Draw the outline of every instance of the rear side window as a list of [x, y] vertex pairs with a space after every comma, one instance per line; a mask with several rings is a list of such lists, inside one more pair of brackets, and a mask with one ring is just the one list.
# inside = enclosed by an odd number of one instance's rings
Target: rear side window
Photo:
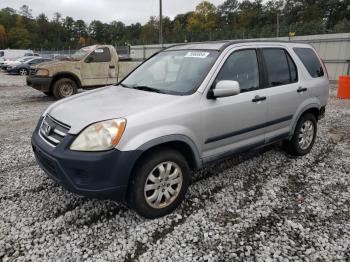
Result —
[[262, 50], [265, 63], [267, 71], [268, 82], [268, 86], [270, 87], [288, 84], [298, 82], [297, 69], [295, 65], [288, 53], [284, 49], [272, 48]]
[[324, 76], [324, 71], [319, 59], [315, 53], [311, 48], [293, 48], [293, 49], [304, 65], [309, 73], [313, 78], [321, 77]]
[[2, 51], [0, 51], [0, 57], [3, 57], [4, 56], [4, 52]]

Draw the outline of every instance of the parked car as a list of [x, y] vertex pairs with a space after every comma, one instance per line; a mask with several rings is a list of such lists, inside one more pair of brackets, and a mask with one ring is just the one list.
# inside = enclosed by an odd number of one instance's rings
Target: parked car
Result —
[[32, 50], [26, 50], [10, 49], [6, 49], [4, 50], [0, 50], [0, 67], [6, 61], [11, 60], [15, 60], [22, 57], [27, 56], [34, 56], [34, 54]]
[[313, 48], [309, 44], [288, 42], [245, 42], [236, 41], [192, 44], [173, 46], [151, 57], [117, 85], [83, 93], [56, 103], [49, 107], [41, 117], [32, 137], [32, 146], [38, 163], [47, 174], [70, 191], [87, 196], [109, 198], [120, 201], [125, 201], [141, 215], [148, 218], [155, 218], [172, 212], [184, 198], [191, 179], [191, 171], [221, 160], [234, 154], [283, 140], [290, 154], [302, 156], [310, 152], [315, 142], [318, 121], [324, 117], [329, 94], [329, 82], [325, 67]]
[[8, 60], [3, 63], [1, 67], [1, 69], [6, 71], [9, 66], [15, 66], [23, 63], [29, 60], [33, 59], [33, 56], [24, 56], [26, 57], [22, 57], [15, 60]]
[[9, 66], [7, 67], [7, 71], [10, 75], [11, 74], [28, 75], [30, 71], [31, 66], [37, 65], [42, 63], [52, 61], [52, 59], [39, 57], [35, 57], [37, 58], [32, 58], [20, 64], [16, 65]]
[[27, 84], [35, 89], [43, 92], [47, 95], [54, 96], [59, 99], [71, 96], [77, 93], [79, 88], [88, 89], [100, 87], [116, 83], [125, 76], [137, 66], [140, 62], [119, 62], [119, 57], [114, 47], [110, 45], [96, 45], [82, 48], [70, 57], [64, 58], [61, 60], [46, 64], [37, 68], [27, 79]]

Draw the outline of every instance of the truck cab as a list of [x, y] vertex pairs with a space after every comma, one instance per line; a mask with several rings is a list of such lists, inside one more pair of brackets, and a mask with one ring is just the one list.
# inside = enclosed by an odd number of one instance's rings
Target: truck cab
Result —
[[[117, 83], [119, 78], [123, 76], [119, 72], [119, 59], [116, 51], [114, 47], [110, 45], [94, 45], [82, 48], [71, 56], [60, 60], [42, 64], [32, 68], [30, 74], [27, 79], [27, 85], [45, 93], [46, 95], [53, 96], [58, 99], [64, 98], [76, 94], [79, 88], [88, 89], [100, 87]], [[130, 67], [128, 72], [134, 67]]]

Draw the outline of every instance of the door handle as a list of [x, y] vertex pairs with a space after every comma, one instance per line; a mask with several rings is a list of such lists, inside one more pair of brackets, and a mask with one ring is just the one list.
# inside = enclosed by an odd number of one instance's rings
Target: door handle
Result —
[[257, 96], [259, 95], [255, 96], [255, 98], [251, 101], [255, 103], [257, 102], [264, 101], [267, 99], [266, 96]]
[[116, 67], [114, 65], [110, 65], [109, 67], [110, 69], [114, 69]]
[[299, 87], [297, 90], [298, 93], [305, 92], [307, 91], [307, 88], [305, 88]]

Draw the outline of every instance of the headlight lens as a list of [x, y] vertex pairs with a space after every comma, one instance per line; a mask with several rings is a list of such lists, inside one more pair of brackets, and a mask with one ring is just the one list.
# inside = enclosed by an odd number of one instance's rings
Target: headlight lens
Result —
[[82, 132], [74, 141], [70, 148], [71, 150], [78, 151], [102, 151], [109, 150], [115, 147], [119, 142], [122, 136], [125, 129], [126, 123], [126, 119], [112, 119], [114, 120], [109, 120], [96, 123], [91, 125], [84, 130]]
[[49, 76], [49, 70], [45, 69], [38, 69], [38, 71], [36, 73], [37, 76]]

